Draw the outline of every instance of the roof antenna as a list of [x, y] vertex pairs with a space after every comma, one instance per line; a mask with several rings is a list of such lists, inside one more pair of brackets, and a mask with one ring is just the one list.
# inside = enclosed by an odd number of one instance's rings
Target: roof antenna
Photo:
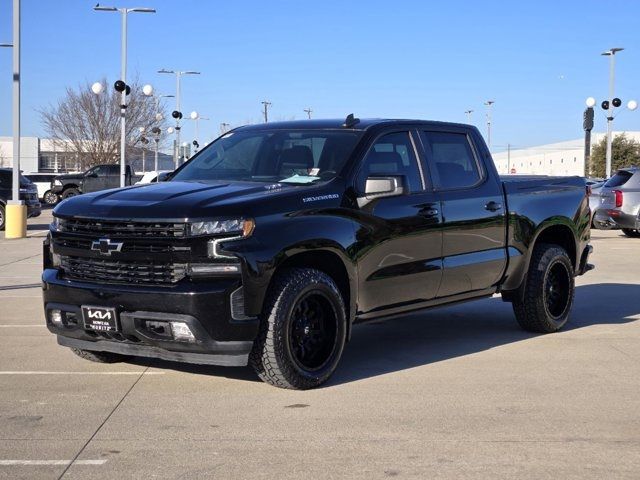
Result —
[[347, 116], [343, 125], [341, 125], [345, 128], [352, 128], [360, 122], [360, 118], [355, 118], [353, 113], [352, 113]]

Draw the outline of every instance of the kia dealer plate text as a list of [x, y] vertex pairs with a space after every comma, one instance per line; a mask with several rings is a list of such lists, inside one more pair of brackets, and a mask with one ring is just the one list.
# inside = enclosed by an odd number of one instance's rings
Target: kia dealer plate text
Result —
[[84, 324], [86, 329], [98, 331], [113, 332], [118, 331], [118, 323], [115, 309], [111, 308], [87, 306], [83, 306], [82, 309]]

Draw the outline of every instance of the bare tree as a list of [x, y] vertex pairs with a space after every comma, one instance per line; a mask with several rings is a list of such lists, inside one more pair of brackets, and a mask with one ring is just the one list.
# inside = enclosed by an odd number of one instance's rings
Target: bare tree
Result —
[[[97, 164], [110, 163], [117, 163], [120, 156], [120, 106], [121, 94], [108, 87], [99, 95], [94, 94], [89, 83], [79, 85], [77, 89], [67, 88], [65, 96], [55, 104], [39, 111], [45, 130], [53, 140], [69, 142], [79, 155], [79, 167], [85, 169]], [[160, 106], [160, 112], [155, 112], [156, 104], [153, 99], [144, 96], [141, 85], [136, 80], [131, 86], [131, 94], [127, 97], [126, 120], [126, 158], [134, 158], [130, 155], [140, 152], [141, 138], [140, 127], [144, 127], [146, 132], [150, 132], [153, 127], [160, 127], [164, 134], [164, 104]], [[156, 113], [161, 113], [163, 117], [160, 121], [156, 119]], [[109, 85], [104, 79], [102, 84]]]

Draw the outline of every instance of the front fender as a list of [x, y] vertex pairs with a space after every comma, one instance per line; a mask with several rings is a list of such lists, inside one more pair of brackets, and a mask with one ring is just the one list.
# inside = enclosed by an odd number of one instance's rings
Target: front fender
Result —
[[220, 248], [240, 258], [243, 265], [242, 274], [246, 314], [252, 316], [259, 315], [262, 311], [266, 295], [274, 274], [293, 257], [303, 254], [308, 255], [327, 253], [333, 255], [339, 259], [347, 273], [349, 279], [350, 299], [349, 309], [353, 316], [355, 309], [355, 291], [357, 283], [357, 273], [352, 255], [356, 229], [354, 223], [341, 209], [309, 211], [293, 214], [279, 215], [256, 219], [256, 228], [251, 238], [225, 243]]

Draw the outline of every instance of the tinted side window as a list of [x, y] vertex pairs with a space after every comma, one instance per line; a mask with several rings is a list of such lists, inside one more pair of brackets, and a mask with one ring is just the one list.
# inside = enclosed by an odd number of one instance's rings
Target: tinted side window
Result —
[[388, 134], [383, 136], [378, 139], [368, 152], [358, 176], [357, 184], [360, 191], [364, 191], [364, 187], [367, 177], [372, 176], [395, 176], [404, 175], [407, 180], [407, 184], [411, 192], [418, 192], [422, 190], [422, 182], [413, 148], [408, 132], [397, 132]]
[[11, 172], [7, 171], [0, 171], [0, 186], [7, 188], [11, 185]]
[[472, 186], [480, 181], [481, 175], [471, 146], [468, 139], [467, 135], [459, 133], [439, 132], [424, 132], [425, 146], [430, 163], [430, 169], [435, 187], [441, 189], [451, 189], [468, 187]]

